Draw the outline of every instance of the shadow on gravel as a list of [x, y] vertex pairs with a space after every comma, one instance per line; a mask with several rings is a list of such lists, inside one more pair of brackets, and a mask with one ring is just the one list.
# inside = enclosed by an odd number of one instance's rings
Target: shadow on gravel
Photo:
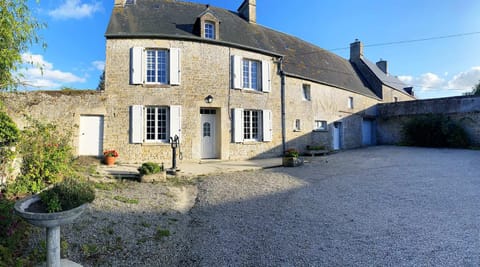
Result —
[[[310, 158], [311, 162], [299, 168], [282, 168], [217, 175], [202, 178], [198, 185], [198, 194], [195, 206], [186, 214], [175, 212], [168, 203], [173, 196], [163, 187], [149, 188], [143, 197], [157, 199], [146, 206], [142, 201], [142, 191], [133, 196], [141, 199], [137, 205], [110, 201], [99, 209], [91, 209], [86, 217], [62, 232], [69, 243], [69, 258], [86, 266], [333, 266], [464, 265], [480, 265], [480, 198], [479, 151], [396, 147], [374, 147], [343, 152], [324, 157]], [[105, 192], [105, 199], [112, 199], [113, 195], [123, 193], [119, 191], [115, 193]]]

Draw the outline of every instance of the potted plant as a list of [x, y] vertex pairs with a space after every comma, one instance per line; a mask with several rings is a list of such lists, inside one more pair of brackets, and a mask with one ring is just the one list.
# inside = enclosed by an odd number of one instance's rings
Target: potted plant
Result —
[[147, 162], [142, 164], [142, 165], [138, 170], [141, 176], [140, 177], [140, 182], [145, 182], [143, 183], [151, 182], [166, 181], [166, 172], [165, 172], [163, 164], [161, 165], [151, 162]]
[[111, 166], [115, 164], [115, 161], [119, 154], [116, 150], [112, 149], [111, 150], [107, 150], [103, 152], [104, 156], [104, 160], [106, 165], [109, 166]]
[[94, 189], [89, 183], [72, 178], [66, 178], [61, 182], [40, 193], [20, 200], [15, 203], [14, 210], [18, 215], [30, 224], [47, 229], [47, 266], [60, 266], [60, 226], [71, 222], [81, 215], [87, 207], [89, 203], [93, 201], [95, 197]]
[[299, 152], [297, 149], [293, 148], [290, 148], [286, 150], [284, 155], [283, 158], [283, 166], [290, 167], [295, 167], [299, 166], [303, 164], [303, 159], [299, 157]]

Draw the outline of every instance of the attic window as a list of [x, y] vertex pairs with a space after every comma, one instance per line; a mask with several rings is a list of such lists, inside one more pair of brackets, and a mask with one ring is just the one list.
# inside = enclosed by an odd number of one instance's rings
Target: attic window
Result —
[[216, 39], [216, 34], [215, 24], [214, 22], [206, 21], [204, 24], [204, 37], [208, 39]]

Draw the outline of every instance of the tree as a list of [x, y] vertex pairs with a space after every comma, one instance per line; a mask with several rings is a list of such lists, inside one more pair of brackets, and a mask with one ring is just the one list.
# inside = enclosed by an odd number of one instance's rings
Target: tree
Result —
[[97, 87], [98, 92], [99, 91], [101, 91], [105, 90], [105, 70], [104, 70], [101, 75], [100, 78], [99, 83]]
[[480, 96], [480, 79], [476, 86], [474, 86], [472, 91], [471, 94], [476, 96]]
[[27, 4], [28, 0], [0, 0], [0, 91], [11, 90], [15, 90], [17, 86], [21, 83], [19, 77], [15, 73], [22, 62], [22, 53], [26, 51], [30, 45], [40, 42], [40, 38], [37, 34], [37, 31], [44, 28], [45, 24], [41, 23], [34, 17], [33, 17]]

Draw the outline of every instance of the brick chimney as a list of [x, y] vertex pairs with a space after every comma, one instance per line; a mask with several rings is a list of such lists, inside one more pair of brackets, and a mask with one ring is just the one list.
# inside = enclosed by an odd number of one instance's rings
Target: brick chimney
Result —
[[388, 65], [386, 60], [379, 59], [381, 60], [376, 63], [377, 67], [381, 70], [386, 74], [388, 74]]
[[244, 1], [238, 9], [237, 11], [238, 11], [241, 16], [242, 17], [250, 23], [256, 24], [256, 0], [244, 0]]
[[350, 61], [355, 61], [361, 59], [359, 58], [363, 58], [363, 44], [357, 39], [355, 39], [355, 42], [351, 43], [350, 46]]

